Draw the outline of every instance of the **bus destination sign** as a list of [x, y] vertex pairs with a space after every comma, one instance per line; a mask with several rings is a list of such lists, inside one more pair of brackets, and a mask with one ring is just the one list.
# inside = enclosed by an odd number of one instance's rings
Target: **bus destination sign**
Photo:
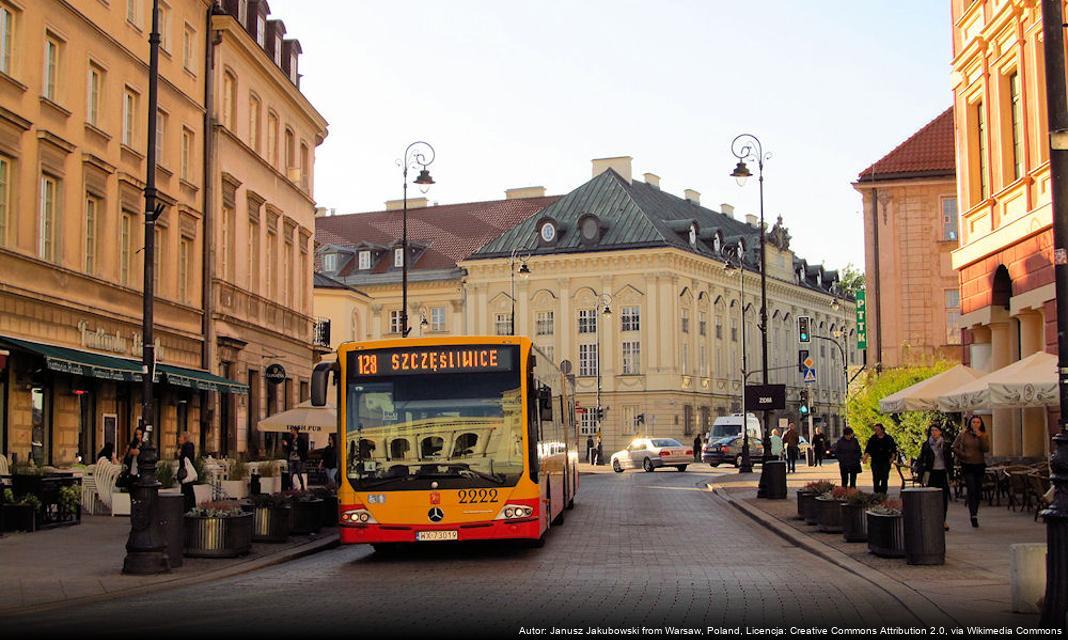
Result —
[[515, 347], [505, 345], [497, 346], [464, 345], [459, 346], [399, 348], [350, 353], [348, 365], [351, 374], [362, 377], [448, 373], [501, 372], [514, 370]]

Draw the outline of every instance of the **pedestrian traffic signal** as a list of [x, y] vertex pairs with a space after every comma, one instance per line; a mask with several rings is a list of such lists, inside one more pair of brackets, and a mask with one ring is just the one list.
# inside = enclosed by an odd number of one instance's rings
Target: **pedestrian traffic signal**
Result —
[[805, 362], [809, 358], [810, 354], [809, 350], [805, 349], [800, 349], [798, 359], [798, 369], [800, 373], [804, 373], [806, 368], [808, 368]]
[[809, 392], [806, 390], [801, 390], [800, 393], [799, 408], [799, 412], [802, 417], [808, 416], [810, 411], [809, 404]]
[[804, 343], [808, 343], [811, 341], [810, 326], [810, 316], [798, 316], [797, 320], [799, 333], [799, 342]]

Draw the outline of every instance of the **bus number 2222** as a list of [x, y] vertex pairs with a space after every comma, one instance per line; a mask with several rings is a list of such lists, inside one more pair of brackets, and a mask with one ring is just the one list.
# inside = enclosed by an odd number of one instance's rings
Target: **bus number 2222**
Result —
[[460, 504], [468, 504], [494, 502], [498, 502], [498, 491], [495, 489], [472, 489], [470, 490], [460, 490], [458, 493]]

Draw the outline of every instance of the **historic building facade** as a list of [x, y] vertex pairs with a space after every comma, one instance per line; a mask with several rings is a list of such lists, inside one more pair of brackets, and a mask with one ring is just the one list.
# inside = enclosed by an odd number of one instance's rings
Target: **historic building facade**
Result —
[[[1056, 343], [1052, 248], [1052, 216], [1041, 15], [1039, 2], [953, 1], [953, 79], [958, 187], [960, 210], [960, 247], [952, 252], [952, 265], [960, 274], [962, 322], [967, 363], [984, 371], [993, 371], [1040, 350], [1055, 352]], [[1048, 437], [1056, 425], [1044, 409], [993, 410], [992, 453], [998, 456], [1042, 456], [1048, 449]]]
[[853, 186], [862, 195], [864, 216], [866, 297], [868, 326], [867, 335], [869, 364], [890, 367], [934, 359], [961, 360], [960, 293], [958, 274], [951, 265], [951, 254], [958, 246], [959, 225], [955, 175], [953, 109], [948, 109], [876, 162], [861, 172]]

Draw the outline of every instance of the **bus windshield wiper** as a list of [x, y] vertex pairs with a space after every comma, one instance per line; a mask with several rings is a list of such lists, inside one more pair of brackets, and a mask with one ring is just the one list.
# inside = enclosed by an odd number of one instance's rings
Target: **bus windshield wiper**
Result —
[[469, 464], [465, 463], [443, 462], [435, 462], [431, 463], [424, 463], [413, 465], [418, 467], [435, 466], [443, 466], [451, 468], [447, 472], [443, 473], [435, 474], [436, 477], [465, 477], [469, 479], [471, 475], [496, 483], [494, 484], [502, 485], [506, 483], [506, 478], [501, 474], [491, 473], [487, 473], [471, 468]]

